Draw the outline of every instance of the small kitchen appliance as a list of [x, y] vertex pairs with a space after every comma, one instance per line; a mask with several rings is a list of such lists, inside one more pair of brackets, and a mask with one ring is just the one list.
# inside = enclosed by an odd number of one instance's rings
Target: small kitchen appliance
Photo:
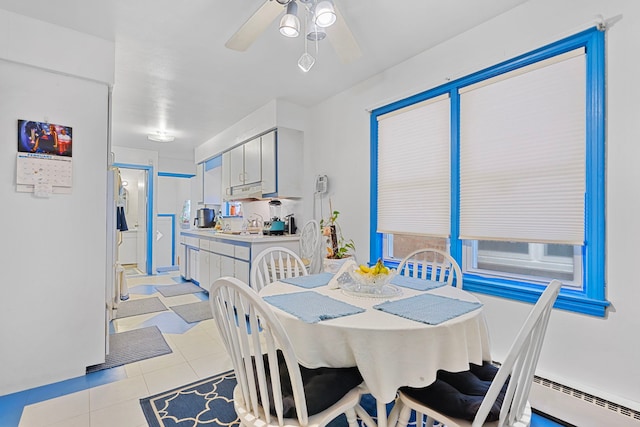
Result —
[[194, 224], [199, 228], [209, 228], [215, 226], [215, 210], [207, 208], [201, 208], [197, 210], [196, 218], [195, 216], [194, 220]]
[[285, 228], [288, 234], [292, 235], [296, 233], [297, 229], [295, 222], [294, 214], [290, 214], [285, 217]]
[[282, 203], [278, 200], [274, 199], [269, 202], [270, 221], [265, 221], [263, 233], [267, 235], [280, 235], [284, 234], [285, 230], [285, 222], [281, 218], [281, 213]]

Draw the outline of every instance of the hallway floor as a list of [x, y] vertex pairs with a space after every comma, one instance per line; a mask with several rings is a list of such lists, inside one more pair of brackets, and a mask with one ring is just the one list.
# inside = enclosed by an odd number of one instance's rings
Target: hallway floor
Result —
[[[6, 396], [0, 397], [0, 427], [146, 427], [147, 423], [138, 400], [233, 368], [220, 339], [212, 319], [192, 324], [187, 323], [171, 310], [165, 311], [113, 320], [111, 332], [120, 332], [155, 325], [160, 329], [173, 352], [169, 354], [118, 367], [97, 372], [73, 379]], [[155, 286], [172, 285], [182, 281], [177, 270], [164, 274], [149, 276], [128, 276], [127, 281], [131, 300], [156, 296], [168, 307], [207, 299], [204, 293], [165, 297], [155, 290]], [[551, 427], [559, 425], [535, 414], [531, 427]]]
[[[147, 424], [140, 406], [139, 399], [231, 369], [232, 365], [218, 336], [217, 330], [212, 319], [189, 325], [172, 310], [113, 320], [112, 327], [116, 333], [154, 325], [160, 328], [173, 353], [86, 375], [84, 383], [98, 385], [71, 392], [77, 385], [71, 380], [32, 390], [44, 395], [59, 396], [25, 406], [18, 427], [145, 427]], [[157, 296], [167, 307], [201, 301], [206, 298], [204, 293], [184, 295], [164, 298], [154, 287], [162, 285], [173, 285], [181, 281], [178, 271], [172, 271], [166, 274], [150, 276], [127, 276], [130, 299]]]

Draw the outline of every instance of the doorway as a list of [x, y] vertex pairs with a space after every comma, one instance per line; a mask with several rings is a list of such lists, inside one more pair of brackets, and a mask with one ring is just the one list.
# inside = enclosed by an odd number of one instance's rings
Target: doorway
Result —
[[128, 231], [123, 232], [123, 239], [119, 251], [119, 257], [118, 262], [124, 267], [126, 275], [139, 274], [152, 275], [153, 235], [153, 167], [149, 166], [120, 163], [114, 163], [114, 166], [119, 167], [126, 198], [125, 211]]

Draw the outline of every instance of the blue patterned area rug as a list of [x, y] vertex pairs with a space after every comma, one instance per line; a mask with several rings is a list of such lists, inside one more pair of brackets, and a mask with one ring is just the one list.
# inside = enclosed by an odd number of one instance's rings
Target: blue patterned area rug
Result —
[[[238, 427], [240, 423], [233, 405], [233, 389], [237, 383], [233, 371], [229, 371], [150, 397], [139, 399], [149, 427]], [[371, 395], [363, 395], [360, 405], [376, 419], [376, 406], [375, 401]], [[341, 415], [326, 426], [328, 427], [347, 427], [346, 417]], [[391, 410], [392, 404], [388, 404], [387, 411]]]
[[233, 390], [236, 384], [235, 374], [232, 370], [157, 395], [141, 399], [140, 402], [147, 421], [150, 427], [176, 427], [180, 426], [201, 427], [207, 426], [216, 427], [235, 427], [241, 425], [238, 418], [233, 405]]

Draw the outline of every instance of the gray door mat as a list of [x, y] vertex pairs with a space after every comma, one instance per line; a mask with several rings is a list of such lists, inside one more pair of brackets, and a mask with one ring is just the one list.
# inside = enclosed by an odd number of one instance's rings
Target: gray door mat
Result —
[[161, 293], [164, 297], [168, 297], [188, 294], [202, 292], [206, 292], [205, 289], [190, 282], [185, 283], [181, 283], [173, 285], [164, 285], [156, 286], [156, 290]]
[[179, 305], [170, 307], [175, 313], [188, 323], [193, 323], [205, 320], [212, 319], [212, 314], [210, 306], [208, 300], [194, 303]]
[[158, 297], [152, 297], [150, 298], [143, 298], [121, 302], [119, 303], [117, 308], [116, 319], [119, 319], [132, 316], [168, 310], [167, 308]]
[[85, 372], [90, 373], [135, 362], [162, 355], [172, 353], [171, 349], [164, 338], [160, 330], [157, 326], [152, 326], [109, 335], [109, 353], [105, 358], [105, 362], [100, 364], [87, 367]]

